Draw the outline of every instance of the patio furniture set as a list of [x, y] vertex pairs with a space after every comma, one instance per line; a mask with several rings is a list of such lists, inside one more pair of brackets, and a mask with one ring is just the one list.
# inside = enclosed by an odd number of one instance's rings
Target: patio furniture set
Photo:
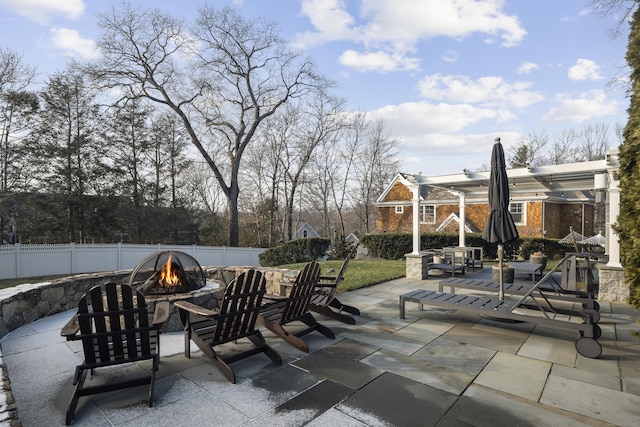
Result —
[[[317, 321], [312, 312], [350, 324], [355, 324], [354, 314], [360, 314], [359, 309], [341, 303], [337, 297], [337, 287], [342, 281], [351, 256], [348, 256], [336, 276], [321, 275], [317, 261], [306, 264], [293, 283], [286, 286], [286, 295], [266, 295], [266, 281], [262, 272], [252, 269], [242, 272], [226, 285], [224, 295], [216, 311], [185, 301], [174, 301], [184, 328], [184, 354], [189, 359], [191, 342], [195, 343], [209, 361], [233, 384], [237, 381], [230, 364], [262, 352], [277, 365], [283, 363], [279, 353], [267, 343], [258, 325], [262, 326], [301, 351], [309, 352], [308, 344], [301, 338], [314, 331], [333, 339], [336, 333]], [[72, 423], [79, 397], [149, 384], [148, 405], [153, 406], [155, 378], [159, 365], [160, 329], [168, 318], [169, 302], [155, 304], [154, 318], [150, 322], [145, 296], [128, 285], [112, 283], [92, 287], [79, 302], [77, 314], [63, 328], [60, 334], [70, 340], [81, 340], [84, 360], [76, 369], [73, 383], [75, 387], [66, 413], [66, 424]], [[547, 281], [555, 269], [534, 284], [512, 284], [504, 290], [512, 295], [523, 295], [518, 299], [500, 299], [489, 296], [460, 295], [453, 293], [457, 287], [495, 293], [497, 287], [493, 282], [453, 277], [440, 282], [438, 291], [417, 289], [399, 297], [400, 319], [405, 319], [406, 302], [417, 302], [421, 311], [425, 304], [478, 313], [494, 319], [531, 322], [577, 331], [581, 335], [576, 342], [577, 351], [588, 358], [601, 355], [599, 317], [599, 306], [592, 293], [566, 290], [556, 284], [551, 286]], [[149, 374], [140, 378], [117, 379], [113, 382], [84, 387], [87, 372], [99, 368], [146, 360], [152, 361]], [[583, 310], [567, 310], [552, 306], [551, 300], [581, 304]], [[554, 318], [555, 314], [567, 314], [584, 319], [583, 324]], [[250, 344], [219, 351], [218, 346], [246, 339]], [[523, 314], [522, 309], [537, 311], [537, 315]], [[451, 293], [443, 292], [444, 286], [449, 286]]]
[[[194, 342], [210, 362], [233, 384], [237, 381], [230, 364], [260, 353], [266, 354], [277, 366], [283, 362], [276, 350], [269, 346], [257, 324], [261, 325], [300, 350], [309, 353], [309, 348], [301, 337], [315, 331], [334, 339], [334, 331], [316, 321], [311, 310], [354, 325], [356, 320], [345, 313], [360, 314], [356, 308], [340, 303], [336, 296], [336, 288], [343, 278], [349, 256], [337, 276], [321, 276], [319, 263], [309, 262], [296, 277], [287, 296], [266, 295], [266, 279], [260, 271], [251, 269], [240, 274], [227, 285], [221, 303], [216, 311], [185, 301], [174, 301], [184, 326], [185, 356], [190, 358], [190, 342]], [[144, 295], [129, 285], [110, 282], [91, 288], [79, 301], [77, 314], [63, 328], [60, 334], [68, 339], [81, 341], [85, 361], [76, 367], [73, 383], [75, 387], [66, 414], [66, 423], [71, 424], [80, 397], [149, 384], [148, 405], [153, 407], [156, 372], [159, 366], [160, 329], [169, 316], [169, 301], [156, 304], [153, 320], [149, 323], [149, 315]], [[136, 378], [117, 379], [112, 382], [84, 387], [87, 372], [100, 368], [145, 360], [153, 361], [149, 374]], [[247, 339], [251, 346], [239, 346], [231, 352], [218, 352], [218, 346]], [[289, 325], [297, 320], [306, 326], [292, 331]]]
[[[405, 319], [405, 306], [407, 302], [416, 302], [421, 312], [424, 305], [437, 306], [477, 314], [494, 320], [530, 322], [554, 328], [574, 331], [579, 334], [574, 346], [580, 355], [594, 359], [601, 355], [603, 349], [597, 340], [601, 335], [599, 305], [592, 290], [565, 289], [553, 280], [553, 273], [562, 270], [571, 262], [573, 256], [569, 255], [533, 284], [503, 284], [503, 292], [516, 296], [512, 298], [501, 298], [490, 295], [498, 291], [498, 284], [493, 281], [471, 279], [451, 278], [441, 281], [438, 287], [438, 291], [421, 289], [414, 290], [399, 297], [399, 318]], [[455, 294], [455, 288], [474, 290], [485, 294], [481, 296], [473, 294]], [[534, 278], [541, 266], [521, 270], [531, 274]], [[449, 287], [451, 292], [444, 292], [444, 286]], [[514, 263], [523, 265], [527, 263]]]

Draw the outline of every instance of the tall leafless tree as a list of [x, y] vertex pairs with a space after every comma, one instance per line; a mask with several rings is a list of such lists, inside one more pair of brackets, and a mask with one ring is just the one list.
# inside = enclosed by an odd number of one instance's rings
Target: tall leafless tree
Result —
[[283, 171], [285, 175], [285, 195], [286, 199], [284, 221], [285, 219], [285, 240], [291, 240], [294, 236], [293, 223], [296, 198], [304, 196], [299, 191], [310, 175], [308, 168], [318, 147], [324, 143], [334, 138], [343, 126], [343, 110], [344, 100], [331, 95], [323, 89], [297, 109], [299, 116], [292, 140], [288, 142], [282, 159]]
[[579, 138], [577, 148], [575, 161], [578, 162], [588, 161], [604, 159], [607, 151], [611, 145], [610, 135], [608, 125], [604, 124], [590, 124], [585, 125], [579, 132]]
[[568, 163], [572, 162], [576, 155], [576, 142], [578, 138], [578, 132], [574, 129], [565, 129], [555, 134], [551, 148], [546, 157], [546, 164], [554, 165]]
[[384, 120], [375, 120], [362, 124], [367, 126], [364, 140], [358, 151], [358, 160], [355, 165], [354, 170], [353, 191], [355, 195], [352, 200], [352, 205], [357, 211], [365, 233], [371, 232], [375, 227], [373, 220], [375, 211], [374, 203], [398, 169], [398, 164], [395, 147], [399, 144], [397, 138], [391, 136]]
[[144, 97], [167, 107], [181, 119], [191, 140], [217, 180], [228, 201], [229, 217], [229, 245], [239, 246], [238, 223], [239, 171], [243, 155], [263, 121], [292, 99], [305, 96], [308, 92], [325, 84], [315, 71], [312, 63], [299, 54], [288, 49], [275, 24], [262, 19], [246, 20], [230, 8], [219, 10], [206, 6], [200, 9], [197, 20], [188, 32], [182, 22], [161, 11], [136, 9], [126, 2], [119, 10], [113, 9], [111, 13], [102, 15], [99, 22], [104, 34], [99, 44], [103, 57], [101, 61], [88, 68], [94, 78], [108, 87], [120, 89], [124, 97]]
[[[0, 245], [2, 241], [2, 235], [8, 225], [13, 225], [14, 207], [10, 205], [6, 195], [11, 191], [24, 190], [26, 181], [31, 177], [26, 171], [30, 166], [22, 152], [22, 142], [30, 130], [30, 119], [37, 110], [38, 104], [37, 95], [27, 89], [35, 76], [35, 68], [25, 64], [20, 55], [10, 49], [0, 48], [0, 198]], [[11, 227], [12, 241], [17, 239], [15, 227]]]

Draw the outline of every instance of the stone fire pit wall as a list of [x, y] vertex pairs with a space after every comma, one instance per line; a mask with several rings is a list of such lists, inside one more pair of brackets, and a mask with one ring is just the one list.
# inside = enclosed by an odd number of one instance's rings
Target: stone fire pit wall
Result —
[[[76, 275], [47, 282], [31, 284], [25, 284], [0, 290], [0, 337], [24, 325], [46, 316], [70, 310], [76, 309], [79, 299], [92, 287], [111, 280], [121, 283], [127, 283], [131, 270]], [[259, 268], [265, 274], [267, 293], [279, 294], [283, 284], [292, 283], [297, 273], [291, 270], [272, 268]], [[208, 279], [222, 283], [227, 283], [238, 273], [255, 267], [203, 267]], [[205, 304], [210, 308], [217, 308], [217, 302], [224, 292], [224, 285], [214, 291], [208, 292], [210, 301]], [[176, 299], [174, 295], [166, 295], [167, 300]], [[206, 298], [196, 291], [197, 296], [201, 300]], [[155, 296], [156, 300], [161, 300], [165, 296]], [[193, 300], [197, 304], [199, 300]]]

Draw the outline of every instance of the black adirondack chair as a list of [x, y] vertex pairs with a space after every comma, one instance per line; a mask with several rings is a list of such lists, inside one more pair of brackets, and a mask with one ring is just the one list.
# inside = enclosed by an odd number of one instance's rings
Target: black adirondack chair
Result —
[[[287, 297], [269, 296], [265, 298], [266, 303], [261, 311], [258, 321], [269, 330], [303, 352], [309, 352], [308, 344], [300, 337], [316, 331], [329, 338], [335, 339], [335, 333], [329, 328], [317, 322], [309, 310], [310, 302], [315, 293], [319, 278], [320, 268], [318, 262], [309, 262], [297, 276]], [[297, 321], [303, 322], [307, 326], [292, 332], [287, 331], [284, 326]]]
[[[236, 377], [229, 364], [259, 353], [264, 353], [276, 364], [281, 365], [281, 358], [277, 351], [267, 344], [261, 332], [256, 327], [256, 322], [265, 292], [265, 279], [261, 272], [252, 269], [239, 275], [226, 287], [224, 296], [218, 311], [213, 311], [185, 301], [176, 302], [181, 319], [184, 325], [185, 341], [185, 356], [190, 358], [190, 341], [194, 342], [212, 364], [222, 372], [226, 379], [232, 383], [236, 383]], [[250, 340], [253, 345], [248, 349], [235, 352], [224, 356], [217, 352], [214, 347], [244, 338]]]
[[[66, 424], [71, 423], [80, 397], [100, 393], [149, 384], [148, 405], [153, 407], [155, 378], [159, 365], [159, 329], [169, 316], [169, 302], [159, 302], [156, 306], [154, 317], [150, 326], [146, 302], [144, 296], [138, 292], [134, 292], [130, 286], [111, 282], [103, 285], [94, 286], [79, 301], [77, 314], [63, 328], [60, 334], [70, 340], [81, 340], [83, 348], [84, 362], [76, 367], [73, 383], [75, 387], [66, 415]], [[87, 371], [93, 372], [98, 368], [136, 362], [146, 360], [152, 360], [151, 372], [147, 376], [114, 381], [99, 385], [84, 387]]]
[[351, 315], [360, 315], [359, 308], [344, 304], [337, 298], [337, 287], [344, 279], [345, 273], [352, 255], [350, 253], [345, 259], [337, 275], [333, 276], [329, 275], [320, 275], [318, 283], [316, 287], [318, 291], [312, 298], [310, 302], [309, 309], [330, 318], [332, 318], [347, 324], [354, 324], [357, 322]]

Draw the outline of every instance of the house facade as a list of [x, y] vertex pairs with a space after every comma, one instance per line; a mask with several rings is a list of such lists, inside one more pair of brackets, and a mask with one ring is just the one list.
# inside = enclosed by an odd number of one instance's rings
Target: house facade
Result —
[[[604, 203], [597, 203], [593, 190], [537, 191], [511, 189], [511, 202], [509, 207], [521, 237], [563, 238], [569, 231], [570, 227], [584, 235], [589, 236], [602, 232], [604, 227]], [[459, 232], [461, 219], [460, 192], [423, 184], [420, 188], [420, 201], [419, 220], [420, 232]], [[381, 232], [411, 232], [413, 228], [413, 194], [407, 182], [407, 176], [399, 173], [376, 202], [378, 211], [377, 230]], [[474, 193], [465, 196], [464, 209], [464, 227], [466, 232], [482, 233], [489, 213], [487, 195]]]
[[311, 225], [304, 221], [301, 221], [300, 225], [299, 225], [295, 234], [294, 239], [310, 238], [315, 237], [320, 237], [320, 236]]
[[[567, 235], [570, 227], [585, 236], [601, 233], [604, 238], [606, 261], [598, 266], [599, 274], [598, 300], [624, 302], [629, 296], [629, 286], [625, 281], [621, 259], [619, 238], [613, 226], [619, 216], [620, 202], [620, 191], [617, 175], [619, 167], [618, 149], [607, 150], [605, 159], [579, 163], [510, 169], [506, 170], [510, 192], [510, 210], [521, 236], [559, 238]], [[397, 174], [377, 200], [378, 214], [378, 228], [380, 232], [411, 231], [413, 237], [412, 252], [405, 255], [407, 266], [407, 277], [422, 280], [428, 261], [428, 254], [421, 251], [419, 234], [423, 231], [453, 231], [458, 225], [459, 247], [465, 247], [465, 234], [470, 231], [482, 231], [489, 213], [488, 204], [488, 190], [490, 171], [474, 172], [463, 169], [461, 174], [429, 177], [421, 174]]]

